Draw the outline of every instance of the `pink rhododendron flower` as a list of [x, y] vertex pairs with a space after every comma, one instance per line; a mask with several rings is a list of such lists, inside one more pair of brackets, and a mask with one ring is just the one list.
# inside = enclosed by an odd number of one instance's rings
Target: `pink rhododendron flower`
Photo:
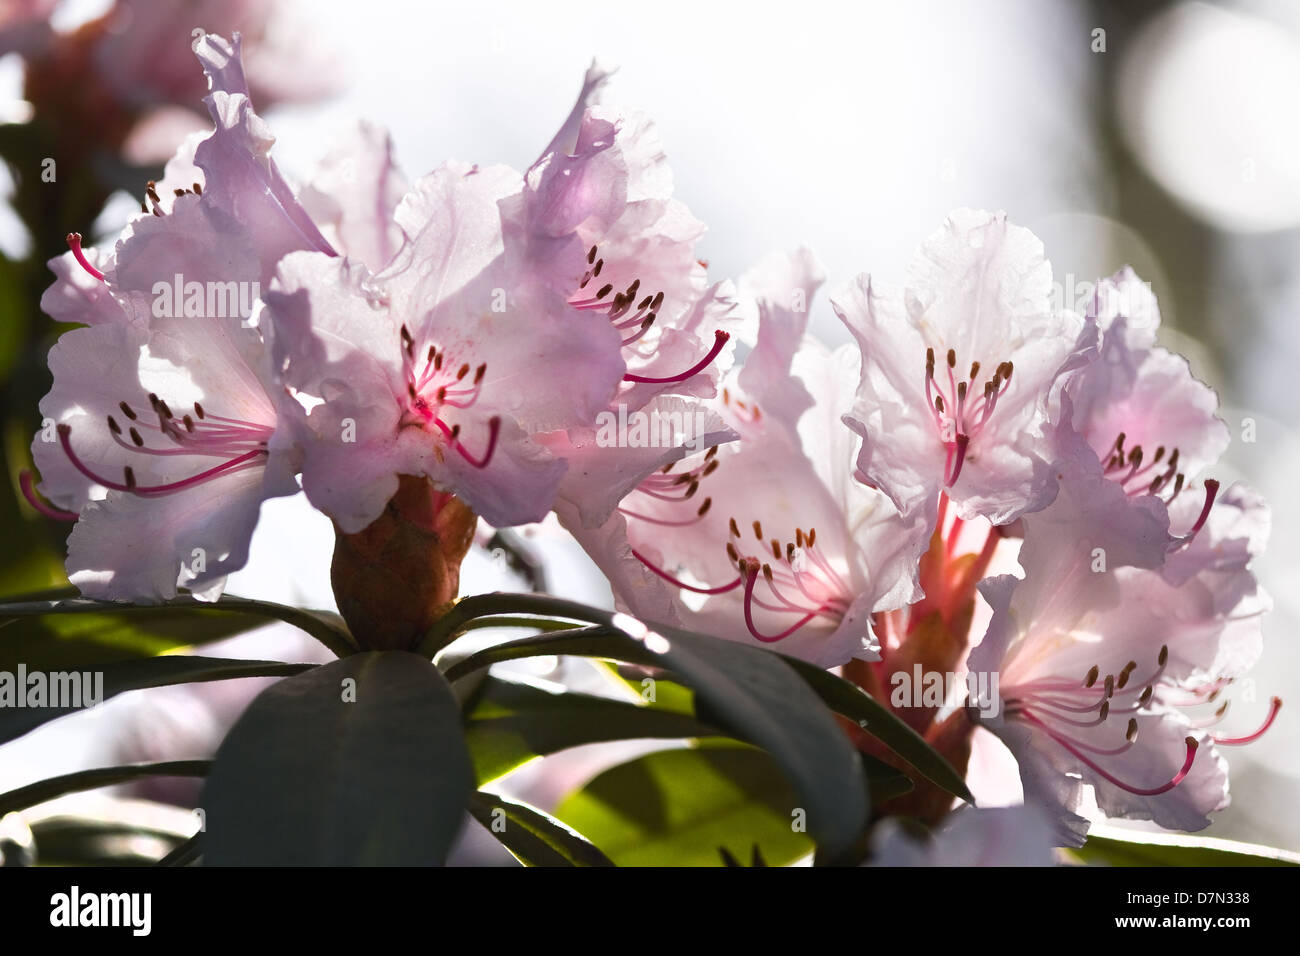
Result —
[[366, 122], [358, 122], [324, 158], [299, 192], [300, 202], [332, 247], [377, 269], [390, 261], [401, 246], [403, 235], [395, 216], [397, 207], [410, 188], [410, 184], [394, 159], [391, 140], [386, 130]]
[[[350, 215], [354, 240], [379, 254], [367, 259], [372, 277], [345, 265], [291, 258], [282, 264], [281, 289], [268, 296], [291, 387], [325, 400], [312, 414], [303, 479], [308, 495], [347, 531], [378, 514], [398, 474], [424, 474], [466, 499], [490, 524], [512, 524], [541, 518], [559, 495], [581, 505], [587, 527], [602, 524], [624, 492], [682, 454], [665, 447], [642, 454], [604, 455], [597, 441], [600, 414], [695, 415], [673, 396], [711, 395], [728, 333], [720, 329], [732, 308], [726, 284], [707, 289], [693, 247], [703, 228], [671, 196], [671, 179], [652, 127], [642, 116], [600, 115], [588, 107], [607, 75], [593, 66], [572, 113], [539, 161], [522, 178], [503, 168], [447, 166], [416, 185], [395, 217], [405, 244], [390, 264], [379, 258], [397, 238], [369, 215], [375, 203], [341, 201], [333, 183], [307, 190], [304, 202], [333, 229]], [[373, 147], [360, 174], [391, 196], [398, 185], [385, 174], [387, 151]], [[355, 313], [344, 297], [339, 320], [327, 316], [326, 295], [344, 287], [369, 304]], [[391, 340], [366, 347], [366, 359], [348, 348], [374, 338], [375, 309], [394, 322]], [[338, 442], [346, 419], [357, 423], [366, 454]], [[722, 441], [726, 429], [714, 416], [699, 443]], [[483, 378], [464, 388], [455, 376], [464, 367]], [[340, 373], [358, 362], [365, 374]]]
[[311, 411], [304, 442], [303, 485], [310, 499], [348, 532], [360, 531], [381, 513], [403, 474], [428, 476], [439, 488], [459, 495], [490, 524], [509, 525], [541, 519], [551, 506], [565, 466], [530, 436], [590, 422], [607, 404], [624, 371], [616, 330], [604, 324], [596, 329], [562, 299], [523, 281], [524, 274], [510, 267], [502, 218], [503, 203], [523, 188], [518, 175], [503, 167], [484, 169], [452, 163], [422, 178], [402, 201], [395, 214], [405, 242], [392, 261], [375, 274], [356, 261], [302, 253], [285, 257], [265, 301], [285, 384], [322, 402]]
[[263, 499], [296, 492], [295, 455], [281, 421], [303, 414], [276, 381], [260, 331], [246, 324], [259, 287], [284, 251], [295, 248], [330, 249], [268, 156], [272, 138], [251, 108], [238, 59], [239, 43], [204, 35], [193, 46], [213, 86], [208, 101], [217, 128], [207, 138], [186, 145], [168, 167], [168, 177], [203, 175], [165, 196], [150, 183], [144, 211], [129, 224], [113, 250], [82, 250], [79, 236], [71, 236], [71, 252], [52, 263], [57, 278], [44, 300], [54, 317], [91, 326], [65, 334], [50, 355], [55, 384], [40, 406], [48, 423], [33, 443], [33, 456], [42, 476], [40, 491], [58, 508], [81, 517], [69, 540], [68, 574], [87, 596], [153, 601], [170, 596], [182, 585], [204, 596], [219, 594], [225, 574], [242, 566]]
[[[79, 233], [68, 236], [70, 250], [47, 262], [56, 279], [45, 291], [40, 302], [42, 311], [57, 321], [82, 324], [92, 324], [147, 319], [148, 310], [138, 314], [126, 310], [115, 288], [117, 244], [127, 236], [120, 235], [98, 246], [85, 246]], [[161, 181], [148, 183], [141, 211], [132, 221], [152, 216], [161, 217], [170, 211], [181, 194], [202, 194], [204, 173], [194, 162], [195, 150], [208, 134], [188, 137], [166, 165]]]
[[[641, 488], [656, 488], [676, 499], [678, 491], [695, 496], [682, 472], [675, 469], [676, 464], [739, 437], [713, 407], [700, 400], [662, 394], [637, 410], [604, 411], [597, 417], [597, 426], [540, 436], [543, 444], [568, 464], [559, 492], [559, 500], [570, 507], [556, 507], [562, 522], [589, 529], [602, 526], [626, 496]], [[628, 425], [629, 416], [638, 416]], [[696, 505], [703, 507], [703, 498]]]
[[291, 456], [276, 425], [288, 402], [271, 380], [269, 363], [259, 335], [235, 319], [159, 319], [148, 329], [123, 323], [105, 324], [66, 333], [49, 354], [54, 387], [41, 403], [42, 414], [53, 423], [54, 436], [43, 430], [33, 443], [33, 454], [42, 476], [41, 490], [56, 506], [81, 514], [69, 538], [68, 574], [87, 597], [145, 601], [171, 598], [181, 585], [204, 597], [220, 594], [225, 575], [242, 566], [263, 499], [297, 492]]
[[1170, 502], [1192, 496], [1204, 504], [1180, 530], [1189, 535], [1199, 529], [1209, 512], [1219, 483], [1210, 480], [1201, 495], [1190, 490], [1189, 480], [1218, 459], [1229, 443], [1227, 426], [1216, 416], [1217, 398], [1213, 390], [1193, 377], [1186, 359], [1153, 344], [1160, 319], [1155, 299], [1147, 287], [1129, 268], [1099, 283], [1091, 316], [1101, 333], [1099, 357], [1067, 378], [1058, 413], [1063, 421], [1056, 430], [1059, 456], [1100, 468], [1103, 475], [1121, 484], [1130, 496], [1153, 495]]
[[[231, 42], [209, 34], [195, 39], [192, 47], [212, 85], [206, 101], [215, 127], [209, 135], [190, 137], [167, 164], [162, 182], [148, 184], [140, 215], [134, 218], [113, 247], [83, 249], [80, 235], [69, 236], [70, 251], [49, 263], [57, 279], [42, 297], [42, 308], [56, 320], [94, 325], [108, 320], [148, 324], [158, 301], [157, 283], [171, 284], [179, 274], [184, 282], [219, 283], [224, 295], [228, 282], [265, 288], [281, 255], [300, 249], [314, 249], [333, 255], [334, 249], [299, 202], [269, 154], [275, 139], [264, 122], [254, 111], [240, 61], [240, 37], [236, 34]], [[181, 312], [184, 304], [173, 300], [170, 311]]]
[[[547, 448], [567, 463], [553, 509], [560, 523], [603, 566], [619, 606], [633, 607], [648, 620], [678, 624], [676, 598], [664, 582], [634, 555], [628, 543], [628, 521], [657, 520], [632, 510], [640, 499], [681, 513], [666, 521], [693, 522], [708, 512], [714, 502], [709, 494], [698, 494], [702, 480], [715, 469], [718, 446], [736, 440], [737, 434], [711, 406], [697, 399], [666, 395], [657, 397], [631, 414], [640, 415], [656, 432], [655, 441], [618, 442], [606, 444], [601, 429], [577, 429], [540, 436]], [[616, 423], [627, 420], [626, 406], [622, 420], [606, 412]], [[662, 429], [670, 429], [670, 437], [663, 441]]]
[[[332, 593], [353, 648], [418, 650], [426, 665], [472, 629], [505, 626], [544, 631], [610, 616], [542, 595], [487, 595], [459, 602], [462, 562], [474, 543], [517, 546], [489, 528], [557, 519], [604, 573], [619, 611], [611, 623], [657, 652], [688, 631], [838, 670], [841, 692], [868, 696], [916, 736], [910, 749], [855, 714], [815, 714], [802, 735], [828, 771], [896, 766], [913, 785], [874, 796], [870, 861], [877, 865], [1051, 864], [1054, 844], [1081, 844], [1092, 812], [1196, 831], [1229, 802], [1226, 748], [1256, 741], [1276, 720], [1280, 699], [1230, 732], [1225, 692], [1258, 661], [1268, 600], [1252, 569], [1269, 533], [1269, 511], [1253, 491], [1203, 476], [1229, 444], [1214, 394], [1178, 355], [1157, 346], [1156, 300], [1130, 269], [1101, 282], [1083, 315], [1057, 309], [1042, 243], [1001, 214], [959, 209], [924, 242], [897, 292], [859, 275], [832, 304], [857, 341], [831, 350], [809, 334], [809, 308], [826, 275], [808, 249], [770, 257], [735, 282], [710, 280], [700, 249], [704, 227], [678, 198], [658, 131], [646, 115], [596, 103], [610, 74], [594, 63], [557, 134], [527, 170], [447, 161], [412, 183], [399, 168], [387, 133], [359, 122], [297, 191], [276, 166], [271, 130], [255, 110], [240, 43], [196, 30], [192, 47], [206, 79], [212, 129], [187, 137], [118, 237], [91, 245], [72, 233], [41, 304], [55, 320], [73, 324], [48, 355], [53, 382], [31, 450], [42, 480], [19, 479], [28, 500], [47, 517], [69, 520], [67, 576], [89, 598], [148, 603], [186, 592], [214, 601], [247, 555], [265, 501], [299, 492], [333, 522]], [[177, 5], [118, 0], [107, 14], [68, 37], [32, 25], [33, 3], [0, 20], [0, 42], [27, 44], [30, 84], [76, 141], [91, 143], [73, 177], [94, 186], [78, 217], [111, 188], [95, 170], [105, 149], [132, 154], [131, 125], [196, 81], [157, 40], [178, 30]], [[862, 857], [861, 825], [813, 814], [819, 858]], [[1021, 807], [953, 810], [967, 775], [981, 793]], [[114, 73], [82, 98], [69, 82], [94, 67]], [[260, 31], [270, 4], [243, 0], [232, 8]], [[888, 817], [934, 827], [934, 840], [919, 844]], [[807, 783], [774, 737], [768, 741], [804, 797]], [[692, 674], [686, 647], [676, 669], [718, 698], [705, 673]], [[744, 707], [718, 704], [740, 734]], [[843, 791], [844, 805], [863, 809], [861, 788]], [[45, 127], [25, 130], [40, 153]]]
[[256, 236], [260, 278], [267, 282], [279, 257], [297, 249], [315, 249], [329, 254], [334, 251], [298, 200], [269, 153], [275, 139], [264, 121], [254, 112], [241, 59], [241, 40], [236, 33], [230, 42], [209, 34], [195, 40], [194, 49], [208, 77], [211, 92], [205, 100], [217, 131], [197, 146], [194, 163], [210, 177], [205, 187], [214, 207], [230, 215]]
[[[875, 654], [868, 617], [881, 607], [896, 607], [915, 596], [915, 563], [925, 541], [919, 522], [903, 520], [884, 496], [861, 486], [848, 476], [856, 439], [840, 422], [856, 377], [856, 351], [849, 346], [834, 353], [801, 336], [807, 320], [806, 304], [822, 279], [819, 265], [806, 252], [775, 263], [792, 287], [759, 301], [758, 375], [741, 374], [719, 404], [724, 420], [742, 437], [739, 443], [719, 446], [652, 475], [619, 503], [615, 531], [574, 532], [613, 581], [621, 604], [643, 618], [664, 620], [664, 584], [681, 595], [671, 601], [673, 619], [693, 629], [731, 640], [760, 643], [828, 667]], [[752, 395], [740, 396], [742, 384], [752, 384], [760, 398], [812, 390], [808, 399], [767, 412]], [[804, 310], [790, 309], [793, 288], [799, 288]], [[645, 567], [639, 576], [627, 566], [630, 557]], [[750, 289], [766, 287], [752, 277], [743, 284]], [[645, 577], [645, 570], [663, 580], [656, 586]], [[617, 531], [617, 523], [626, 523], [625, 537]]]
[[618, 330], [629, 372], [619, 402], [636, 409], [662, 391], [706, 397], [714, 395], [717, 378], [730, 361], [726, 320], [731, 310], [727, 286], [708, 287], [705, 265], [696, 259], [695, 245], [706, 230], [681, 202], [672, 197], [673, 178], [654, 124], [643, 114], [590, 105], [609, 75], [593, 64], [571, 116], [538, 161], [527, 171], [516, 214], [522, 257], [538, 281], [568, 298], [571, 305]]
[[[1087, 825], [1075, 812], [1085, 783], [1106, 815], [1148, 819], [1168, 828], [1196, 831], [1208, 823], [1207, 814], [1227, 804], [1227, 768], [1217, 745], [1248, 742], [1271, 723], [1277, 701], [1260, 731], [1243, 737], [1216, 736], [1205, 729], [1224, 714], [1197, 715], [1198, 706], [1209, 703], [1254, 662], [1260, 651], [1260, 617], [1269, 604], [1247, 565], [1262, 544], [1268, 518], [1257, 496], [1235, 487], [1216, 505], [1202, 533], [1171, 557], [1182, 571], [1175, 582], [1162, 572], [1169, 548], [1168, 517], [1154, 496], [1132, 502], [1119, 484], [1075, 468], [1062, 481], [1059, 499], [1045, 511], [1027, 517], [1020, 559], [1024, 580], [1006, 575], [987, 580], [981, 588], [994, 613], [984, 640], [969, 656], [971, 671], [1000, 673], [1001, 715], [983, 720], [1016, 755], [1026, 796], [1056, 808], [1060, 841], [1078, 845]], [[1178, 499], [1174, 510], [1198, 506], [1189, 499]]]
[[982, 516], [999, 525], [1047, 505], [1054, 494], [1053, 450], [1042, 429], [1048, 419], [1051, 388], [1059, 375], [1091, 358], [1096, 333], [1081, 317], [1052, 309], [1051, 268], [1036, 236], [1007, 222], [1004, 215], [960, 209], [921, 247], [902, 292], [885, 294], [864, 273], [832, 302], [857, 339], [863, 355], [860, 389], [846, 422], [864, 437], [857, 464], [862, 480], [883, 490], [903, 513], [923, 512], [933, 527], [940, 490], [946, 492], [964, 519]]

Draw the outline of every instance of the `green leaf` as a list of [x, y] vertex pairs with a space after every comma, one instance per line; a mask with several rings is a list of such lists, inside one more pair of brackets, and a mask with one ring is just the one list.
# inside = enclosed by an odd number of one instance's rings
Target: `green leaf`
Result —
[[786, 657], [786, 661], [832, 710], [858, 723], [863, 732], [873, 737], [933, 783], [950, 793], [973, 804], [973, 798], [960, 774], [914, 730], [883, 705], [856, 685], [804, 661]]
[[610, 678], [626, 688], [632, 693], [645, 699], [647, 688], [653, 691], [651, 699], [646, 699], [646, 706], [658, 710], [689, 715], [695, 715], [694, 695], [690, 688], [660, 676], [651, 677], [646, 676], [630, 677], [622, 673], [618, 664], [607, 661], [597, 661], [597, 666], [603, 668]]
[[446, 671], [447, 680], [458, 681], [476, 670], [485, 669], [497, 663], [540, 656], [565, 655], [588, 657], [650, 665], [655, 662], [655, 655], [642, 645], [615, 628], [597, 625], [532, 636], [483, 648], [450, 664]]
[[906, 774], [897, 769], [870, 755], [864, 754], [861, 757], [868, 783], [868, 788], [874, 806], [911, 792], [914, 788], [914, 783]]
[[271, 620], [280, 620], [300, 628], [341, 657], [356, 651], [339, 615], [226, 595], [214, 602], [206, 602], [184, 595], [160, 604], [134, 605], [69, 596], [70, 588], [0, 603], [0, 669], [10, 669], [18, 662], [45, 669], [88, 666], [161, 654], [181, 647], [199, 645], [266, 625]]
[[[80, 672], [80, 684], [83, 694], [98, 697], [102, 691], [101, 702], [126, 691], [194, 682], [268, 676], [282, 677], [295, 675], [319, 665], [309, 664], [255, 661], [176, 655], [125, 661], [102, 666], [93, 672]], [[21, 736], [49, 721], [79, 711], [78, 707], [28, 706], [4, 705], [7, 691], [17, 695], [21, 670], [15, 670], [13, 684], [9, 685], [0, 677], [0, 744]], [[27, 701], [31, 701], [31, 671], [26, 671]], [[46, 685], [55, 684], [47, 676]]]
[[148, 619], [113, 613], [99, 614], [53, 615], [12, 621], [0, 629], [0, 669], [12, 671], [20, 661], [32, 669], [55, 670], [93, 667], [108, 663], [154, 656], [185, 647], [205, 644], [264, 626], [268, 623], [265, 619], [249, 615], [207, 611], [176, 610]]
[[789, 865], [815, 848], [807, 833], [796, 832], [802, 803], [771, 756], [745, 745], [712, 745], [652, 753], [605, 771], [560, 804], [554, 815], [583, 833], [619, 866], [724, 866], [721, 848], [738, 858], [750, 858], [757, 846], [763, 859], [775, 866]]
[[1300, 866], [1300, 854], [1264, 846], [1179, 833], [1121, 832], [1114, 828], [1107, 828], [1104, 836], [1093, 833], [1082, 848], [1067, 851], [1082, 861], [1093, 865], [1154, 867], [1191, 867]]
[[470, 814], [525, 866], [576, 867], [606, 867], [615, 865], [609, 858], [580, 834], [538, 809], [523, 803], [507, 801], [498, 796], [476, 791], [469, 799]]
[[69, 793], [89, 790], [153, 776], [205, 776], [210, 765], [209, 760], [185, 760], [176, 761], [136, 764], [86, 770], [47, 779], [0, 795], [0, 817], [10, 812], [24, 809]]
[[473, 785], [473, 768], [462, 737], [460, 711], [449, 684], [426, 658], [402, 651], [358, 653], [271, 686], [250, 705], [219, 748], [200, 800], [206, 815], [204, 862], [210, 865], [422, 865], [442, 863], [459, 829]]
[[554, 693], [527, 685], [488, 677], [465, 724], [466, 743], [473, 759], [479, 787], [499, 778], [535, 758], [580, 745], [616, 740], [648, 738], [686, 738], [717, 735], [719, 731], [696, 720], [694, 716], [661, 711], [649, 707], [572, 692]]
[[[642, 664], [669, 670], [696, 692], [697, 715], [735, 736], [769, 752], [797, 790], [807, 815], [809, 831], [830, 858], [848, 849], [865, 826], [868, 800], [860, 756], [827, 709], [783, 658], [768, 651], [661, 626], [636, 638], [612, 623], [528, 638], [478, 651], [448, 669], [450, 679], [500, 661], [548, 654], [590, 656]], [[632, 619], [537, 595], [508, 595], [521, 603], [520, 609], [544, 614], [549, 607], [636, 625]], [[503, 601], [507, 595], [490, 595], [494, 600]]]

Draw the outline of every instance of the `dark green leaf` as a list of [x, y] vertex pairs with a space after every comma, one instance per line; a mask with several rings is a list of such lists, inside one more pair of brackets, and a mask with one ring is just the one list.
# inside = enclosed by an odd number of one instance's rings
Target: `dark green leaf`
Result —
[[[536, 636], [482, 650], [448, 669], [451, 678], [500, 661], [549, 654], [590, 656], [642, 664], [669, 670], [695, 691], [697, 706], [707, 708], [707, 721], [770, 752], [799, 792], [810, 832], [830, 857], [849, 847], [865, 826], [868, 801], [860, 757], [828, 710], [781, 657], [767, 651], [661, 626], [635, 637], [612, 624]], [[561, 606], [636, 627], [637, 621], [560, 601]], [[520, 608], [540, 612], [552, 602], [537, 596], [509, 596], [531, 598]]]
[[874, 806], [912, 791], [914, 787], [912, 780], [904, 773], [880, 760], [864, 753], [861, 757], [868, 782], [868, 787]]
[[832, 710], [858, 723], [864, 732], [879, 741], [933, 783], [952, 794], [973, 803], [973, 798], [960, 774], [914, 730], [883, 705], [857, 686], [811, 664], [791, 658], [784, 658]]
[[473, 782], [473, 768], [462, 737], [460, 709], [448, 683], [427, 659], [405, 651], [359, 653], [271, 686], [250, 705], [220, 747], [200, 799], [207, 818], [203, 862], [212, 865], [414, 865], [442, 863], [460, 827]]
[[69, 793], [89, 790], [153, 776], [205, 776], [211, 762], [207, 760], [183, 760], [118, 766], [85, 770], [47, 779], [0, 795], [0, 818], [7, 813], [24, 809]]
[[540, 656], [563, 655], [591, 657], [649, 665], [656, 664], [656, 656], [641, 644], [615, 628], [598, 625], [538, 635], [487, 647], [453, 663], [446, 670], [447, 679], [454, 681], [459, 680], [473, 672], [503, 662]]
[[74, 597], [31, 597], [0, 604], [0, 670], [22, 661], [30, 666], [51, 669], [87, 666], [160, 654], [181, 647], [198, 645], [241, 633], [277, 620], [294, 625], [320, 641], [341, 657], [356, 650], [340, 618], [330, 612], [308, 610], [226, 595], [215, 602], [205, 602], [183, 595], [161, 604], [133, 605]]
[[615, 864], [580, 834], [539, 810], [526, 804], [508, 801], [498, 796], [476, 791], [469, 800], [469, 812], [508, 850], [526, 866], [578, 867], [607, 867]]
[[[318, 665], [306, 664], [241, 660], [175, 655], [118, 662], [80, 673], [80, 687], [87, 696], [98, 696], [99, 681], [102, 674], [102, 701], [127, 691], [193, 682], [269, 676], [282, 677], [298, 674]], [[7, 682], [0, 675], [0, 744], [14, 739], [53, 719], [75, 712], [81, 708], [68, 706], [25, 706], [3, 705], [6, 692], [18, 693], [17, 687], [22, 671], [13, 671], [13, 684], [6, 689]], [[28, 703], [32, 700], [31, 684], [26, 682]], [[52, 685], [47, 672], [45, 684]], [[29, 682], [33, 672], [25, 671]]]

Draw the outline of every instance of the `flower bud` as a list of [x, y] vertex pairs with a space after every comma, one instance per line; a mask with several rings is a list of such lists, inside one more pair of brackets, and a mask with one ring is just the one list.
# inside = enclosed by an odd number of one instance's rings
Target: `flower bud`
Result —
[[458, 596], [460, 565], [473, 540], [477, 517], [458, 497], [436, 490], [426, 479], [402, 475], [398, 489], [379, 518], [357, 534], [346, 534], [336, 530], [336, 543], [331, 570], [331, 579], [338, 607], [360, 646], [366, 650], [412, 649]]

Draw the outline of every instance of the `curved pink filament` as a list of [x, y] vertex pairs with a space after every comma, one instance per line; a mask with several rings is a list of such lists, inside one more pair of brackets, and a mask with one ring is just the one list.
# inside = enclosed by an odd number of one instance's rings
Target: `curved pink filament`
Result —
[[779, 606], [773, 607], [759, 602], [761, 606], [771, 610], [782, 609], [799, 613], [808, 613], [817, 614], [821, 611], [821, 606], [815, 606], [811, 609], [792, 600], [788, 597], [778, 588], [775, 574], [767, 582], [772, 596], [779, 602]]
[[[675, 503], [688, 500], [689, 496], [685, 494], [672, 495], [665, 492], [638, 486], [635, 490], [649, 497], [669, 503]], [[689, 488], [690, 482], [685, 482], [678, 485], [671, 485], [670, 488]]]
[[221, 475], [250, 462], [255, 458], [265, 454], [264, 449], [255, 449], [212, 468], [185, 479], [161, 485], [151, 486], [135, 486], [108, 480], [97, 474], [83, 463], [72, 448], [70, 441], [71, 427], [65, 424], [58, 427], [61, 445], [73, 466], [89, 479], [106, 488], [140, 495], [165, 494], [180, 491]]
[[247, 451], [246, 442], [239, 447], [235, 447], [213, 444], [202, 447], [192, 444], [182, 444], [172, 448], [155, 448], [145, 445], [137, 445], [127, 441], [119, 434], [113, 432], [112, 437], [116, 444], [132, 452], [157, 456], [200, 456], [225, 458]]
[[753, 562], [750, 566], [745, 576], [745, 587], [744, 614], [746, 625], [752, 636], [761, 642], [768, 643], [775, 643], [789, 636], [804, 626], [816, 616], [817, 612], [807, 614], [790, 627], [776, 635], [766, 635], [760, 632], [754, 624], [752, 616], [753, 592], [754, 583], [759, 572], [757, 563]]
[[738, 576], [736, 580], [728, 584], [712, 588], [703, 588], [690, 585], [681, 581], [659, 568], [634, 549], [632, 549], [632, 555], [646, 567], [658, 576], [679, 588], [701, 594], [719, 594], [733, 590], [741, 584], [743, 579]]
[[1190, 543], [1206, 523], [1220, 487], [1220, 483], [1214, 479], [1208, 479], [1204, 482], [1205, 492], [1205, 500], [1201, 511], [1196, 521], [1188, 533], [1182, 540], [1183, 545]]
[[436, 417], [433, 422], [439, 427], [458, 453], [473, 467], [481, 469], [486, 468], [493, 456], [497, 445], [501, 424], [500, 416], [493, 416], [489, 421], [489, 440], [487, 448], [481, 458], [476, 458], [464, 445], [450, 427]]
[[[790, 565], [789, 575], [794, 584], [807, 599], [815, 604], [822, 604], [822, 599], [812, 594], [804, 582], [805, 576], [824, 584], [809, 570], [796, 570]], [[840, 600], [833, 596], [825, 600], [827, 604]]]
[[707, 354], [691, 368], [677, 375], [666, 377], [650, 377], [628, 373], [624, 375], [624, 380], [635, 383], [652, 384], [668, 384], [688, 380], [708, 367], [718, 356], [729, 339], [731, 334], [723, 330], [716, 330], [714, 344]]
[[1046, 706], [1057, 710], [1073, 713], [1096, 713], [1103, 701], [1108, 698], [1103, 697], [1090, 703], [1083, 704], [1069, 703], [1069, 698], [1063, 699], [1049, 691], [1043, 692], [1041, 691], [1018, 695], [1015, 699], [1035, 705]]
[[1247, 735], [1236, 737], [1229, 737], [1211, 736], [1216, 744], [1232, 746], [1242, 745], [1251, 743], [1263, 736], [1270, 729], [1283, 703], [1279, 697], [1275, 696], [1271, 698], [1269, 713], [1261, 726], [1255, 731]]
[[84, 255], [82, 248], [82, 235], [74, 232], [67, 235], [66, 241], [76, 260], [83, 269], [94, 278], [101, 281], [105, 281], [105, 274], [93, 266]]
[[638, 489], [643, 490], [645, 486], [660, 488], [672, 489], [690, 483], [681, 479], [687, 476], [698, 479], [703, 477], [704, 466], [699, 466], [682, 472], [674, 473], [660, 472], [649, 476], [638, 485]]
[[958, 479], [964, 462], [969, 442], [969, 436], [958, 433], [955, 441], [947, 444], [947, 458], [945, 464], [945, 486], [952, 487]]
[[819, 547], [805, 548], [805, 554], [824, 572], [832, 586], [843, 594], [849, 594], [851, 590], [839, 573], [832, 567], [822, 553]]
[[24, 468], [19, 475], [19, 482], [21, 491], [24, 497], [37, 512], [50, 519], [67, 522], [76, 522], [79, 516], [75, 513], [62, 510], [44, 501], [35, 491], [32, 473]]
[[[1085, 721], [1067, 716], [1054, 708], [1051, 704], [1041, 700], [1036, 700], [1031, 703], [1037, 709], [1043, 710], [1053, 720], [1081, 728], [1088, 728], [1101, 725], [1106, 720], [1101, 715], [1098, 708], [1092, 708], [1091, 711], [1098, 711], [1097, 718]], [[1028, 716], [1032, 716], [1022, 703], [1018, 702], [1009, 708], [1017, 713], [1022, 713]]]
[[[1177, 707], [1190, 707], [1212, 702], [1220, 692], [1232, 684], [1234, 679], [1221, 677], [1196, 687], [1175, 686], [1167, 690], [1162, 688], [1161, 693], [1161, 702]], [[1178, 692], [1183, 696], [1175, 697], [1173, 692]]]
[[621, 340], [621, 346], [626, 347], [634, 343], [646, 335], [650, 331], [651, 325], [643, 325], [639, 330], [626, 338]]
[[702, 517], [698, 514], [683, 520], [671, 520], [658, 518], [632, 511], [620, 506], [617, 510], [623, 515], [657, 525], [667, 527], [685, 527], [699, 522]]
[[1088, 757], [1069, 740], [1059, 735], [1028, 712], [1022, 712], [1021, 716], [1037, 725], [1052, 739], [1108, 782], [1138, 796], [1156, 796], [1167, 792], [1180, 784], [1190, 772], [1198, 747], [1197, 741], [1191, 737], [1185, 738], [1186, 754], [1182, 767], [1169, 781], [1157, 787], [1151, 788], [1143, 788], [1135, 787], [1122, 781], [1102, 768]]

